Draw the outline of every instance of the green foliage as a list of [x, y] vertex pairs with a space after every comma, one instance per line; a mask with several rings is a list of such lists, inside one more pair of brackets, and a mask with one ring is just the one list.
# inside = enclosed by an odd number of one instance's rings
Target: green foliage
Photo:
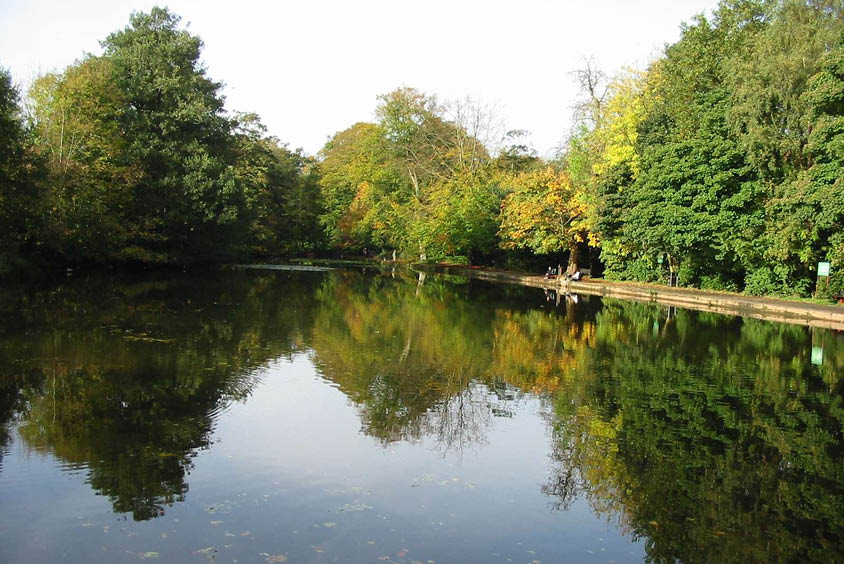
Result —
[[[200, 60], [202, 40], [181, 28], [179, 17], [162, 8], [154, 8], [148, 13], [134, 12], [127, 27], [106, 37], [103, 56], [88, 56], [59, 73], [42, 76], [33, 83], [29, 95], [36, 152], [48, 167], [39, 202], [44, 210], [45, 223], [36, 230], [40, 254], [68, 262], [113, 262], [180, 263], [232, 259], [252, 253], [262, 256], [312, 252], [323, 245], [322, 230], [316, 221], [322, 212], [315, 162], [267, 137], [256, 115], [239, 114], [233, 119], [225, 115], [221, 84], [208, 78]], [[16, 181], [24, 191], [25, 182]]]
[[221, 84], [209, 79], [200, 63], [201, 40], [178, 27], [179, 18], [162, 8], [153, 8], [150, 13], [134, 13], [125, 29], [111, 34], [103, 43], [106, 57], [111, 61], [115, 86], [123, 93], [126, 103], [117, 119], [122, 131], [130, 141], [123, 158], [139, 167], [141, 174], [137, 189], [144, 196], [133, 201], [130, 214], [140, 219], [132, 244], [155, 256], [159, 254], [183, 261], [198, 257], [227, 257], [238, 252], [249, 218], [245, 210], [244, 194], [231, 168], [234, 163], [231, 152], [231, 123], [223, 114], [223, 99], [220, 93]]
[[841, 268], [843, 254], [841, 228], [844, 223], [844, 152], [841, 148], [844, 142], [844, 38], [818, 62], [819, 70], [811, 78], [801, 100], [808, 109], [808, 116], [813, 126], [806, 145], [806, 155], [813, 161], [810, 167], [799, 172], [793, 179], [778, 186], [769, 204], [770, 221], [767, 237], [770, 242], [769, 256], [790, 268], [789, 278], [799, 280], [805, 295], [813, 281], [816, 263], [825, 260], [834, 262], [830, 294], [835, 295], [842, 287]]
[[732, 126], [749, 159], [762, 176], [781, 182], [810, 167], [811, 160], [806, 148], [809, 134], [814, 129], [809, 113], [808, 100], [804, 95], [809, 79], [817, 72], [819, 62], [844, 28], [844, 5], [840, 1], [808, 2], [801, 0], [787, 0], [774, 10], [767, 25], [756, 33], [749, 34], [744, 48], [731, 57], [725, 74], [733, 92], [730, 111]]
[[497, 246], [498, 212], [503, 194], [500, 179], [485, 146], [477, 136], [480, 125], [487, 118], [481, 109], [467, 103], [455, 103], [453, 119], [449, 119], [447, 108], [436, 99], [411, 88], [401, 88], [380, 97], [376, 112], [378, 124], [359, 123], [335, 135], [321, 151], [320, 184], [325, 210], [320, 220], [326, 229], [330, 243], [340, 248], [394, 250], [412, 259], [437, 260], [458, 254], [471, 261], [473, 256], [486, 253]]
[[11, 269], [19, 262], [18, 255], [30, 249], [40, 229], [41, 197], [38, 182], [41, 172], [41, 163], [32, 153], [29, 133], [21, 121], [18, 90], [13, 86], [10, 74], [4, 69], [0, 67], [0, 275]]
[[[641, 83], [621, 82], [604, 105], [593, 130], [585, 130], [571, 140], [568, 168], [589, 187], [591, 225], [601, 246], [608, 277], [649, 281], [667, 278], [656, 259], [662, 255], [683, 284], [713, 289], [743, 290], [753, 294], [808, 295], [812, 290], [815, 263], [841, 256], [842, 192], [838, 139], [842, 111], [835, 42], [841, 33], [844, 7], [840, 2], [750, 1], [722, 2], [711, 21], [701, 16], [685, 27], [680, 41], [666, 48], [665, 56], [652, 64]], [[614, 132], [628, 131], [638, 120], [633, 154]], [[832, 279], [832, 288], [842, 284], [838, 279]]]
[[117, 120], [127, 101], [113, 81], [113, 66], [108, 58], [89, 57], [65, 70], [61, 75], [50, 74], [38, 78], [31, 87], [30, 96], [33, 103], [32, 118], [40, 150], [48, 165], [49, 179], [46, 185], [46, 206], [50, 210], [44, 238], [51, 251], [71, 261], [94, 260], [119, 260], [121, 251], [132, 244], [133, 227], [137, 224], [124, 211], [132, 206], [135, 190], [141, 175], [139, 167], [123, 159], [128, 146]]
[[[840, 0], [723, 0], [709, 19], [702, 15], [683, 25], [681, 37], [644, 71], [626, 69], [610, 80], [590, 64], [576, 75], [583, 91], [577, 107], [576, 126], [555, 165], [566, 181], [537, 181], [548, 165], [524, 142], [525, 131], [498, 132], [494, 115], [473, 101], [447, 101], [406, 86], [377, 97], [376, 123], [358, 123], [336, 134], [314, 160], [268, 136], [255, 114], [226, 114], [220, 83], [209, 78], [201, 62], [202, 40], [181, 27], [179, 17], [162, 8], [132, 14], [128, 26], [106, 37], [102, 56], [87, 56], [63, 71], [38, 78], [29, 91], [30, 129], [21, 124], [17, 95], [6, 72], [0, 78], [0, 213], [1, 269], [22, 257], [39, 256], [74, 262], [176, 263], [312, 253], [325, 249], [432, 261], [459, 256], [470, 262], [526, 264], [568, 251], [571, 269], [584, 249], [598, 248], [608, 278], [663, 281], [671, 270], [682, 284], [760, 294], [837, 295], [844, 290], [844, 120], [844, 73], [842, 66], [844, 7]], [[814, 267], [821, 259], [833, 263], [830, 287], [814, 288]]]
[[312, 159], [307, 158], [299, 151], [291, 151], [276, 139], [265, 135], [265, 129], [255, 114], [240, 114], [236, 120], [234, 150], [236, 158], [235, 173], [238, 184], [242, 187], [251, 222], [248, 233], [248, 243], [250, 254], [265, 257], [307, 253], [323, 247], [323, 231], [318, 223], [322, 208], [319, 189], [317, 185], [318, 173]]

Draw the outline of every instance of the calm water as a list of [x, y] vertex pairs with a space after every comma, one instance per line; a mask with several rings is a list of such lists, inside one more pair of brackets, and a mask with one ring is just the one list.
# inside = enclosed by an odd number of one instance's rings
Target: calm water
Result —
[[539, 290], [498, 286], [455, 278], [352, 271], [306, 272], [255, 269], [199, 275], [89, 276], [42, 288], [0, 290], [0, 562], [65, 563], [112, 562], [517, 562], [844, 562], [844, 334], [612, 300], [557, 300]]

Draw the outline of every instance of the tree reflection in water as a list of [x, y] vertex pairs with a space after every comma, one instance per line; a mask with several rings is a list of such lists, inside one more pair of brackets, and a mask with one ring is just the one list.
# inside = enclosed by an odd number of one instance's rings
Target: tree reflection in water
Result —
[[[553, 510], [565, 510], [581, 497], [624, 531], [645, 540], [650, 561], [843, 561], [844, 501], [844, 339], [833, 332], [681, 310], [669, 317], [661, 307], [610, 300], [546, 301], [543, 293], [430, 276], [422, 283], [410, 274], [252, 272], [122, 283], [94, 279], [32, 294], [24, 305], [7, 297], [2, 305], [25, 331], [2, 328], [0, 354], [5, 369], [0, 415], [5, 422], [20, 420], [19, 433], [30, 447], [87, 469], [90, 484], [113, 501], [114, 509], [147, 520], [186, 495], [193, 456], [208, 446], [218, 412], [231, 402], [246, 400], [258, 381], [261, 367], [273, 359], [307, 351], [320, 374], [350, 398], [359, 415], [363, 432], [381, 442], [433, 440], [445, 457], [485, 443], [494, 419], [513, 416], [525, 396], [542, 401], [552, 440], [551, 477], [542, 487]], [[811, 364], [812, 346], [825, 350], [821, 367]]]
[[[292, 303], [288, 298], [292, 283], [299, 290], [302, 280], [254, 273], [223, 273], [223, 280], [206, 277], [119, 281], [96, 278], [75, 281], [29, 295], [23, 309], [18, 297], [4, 296], [3, 309], [21, 311], [20, 325], [25, 331], [12, 331], [5, 325], [0, 354], [7, 369], [2, 405], [5, 421], [20, 419], [19, 434], [32, 451], [52, 453], [66, 464], [86, 470], [90, 486], [111, 500], [115, 512], [130, 512], [137, 521], [162, 515], [167, 505], [183, 500], [188, 488], [186, 476], [198, 451], [208, 448], [216, 414], [232, 402], [245, 400], [258, 381], [259, 368], [269, 360], [301, 351], [313, 302], [306, 294]], [[20, 379], [20, 370], [26, 374], [28, 386], [8, 384]], [[323, 275], [311, 275], [317, 282]]]

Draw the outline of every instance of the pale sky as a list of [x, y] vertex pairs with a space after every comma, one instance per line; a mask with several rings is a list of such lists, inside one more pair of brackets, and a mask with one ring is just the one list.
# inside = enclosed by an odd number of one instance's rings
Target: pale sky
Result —
[[23, 86], [40, 73], [62, 69], [86, 53], [101, 54], [99, 41], [127, 24], [132, 10], [148, 11], [154, 5], [168, 6], [205, 44], [203, 59], [210, 78], [224, 82], [228, 110], [258, 112], [271, 135], [314, 155], [331, 135], [359, 121], [373, 121], [377, 95], [408, 85], [443, 99], [470, 97], [495, 106], [507, 128], [530, 130], [533, 147], [546, 156], [564, 139], [570, 127], [571, 107], [578, 93], [570, 72], [582, 67], [587, 56], [610, 76], [625, 66], [643, 67], [660, 53], [664, 45], [678, 40], [681, 23], [702, 12], [711, 15], [717, 0], [591, 1], [496, 0], [478, 1], [329, 0], [258, 2], [107, 0], [0, 0], [0, 66], [9, 68], [16, 83]]

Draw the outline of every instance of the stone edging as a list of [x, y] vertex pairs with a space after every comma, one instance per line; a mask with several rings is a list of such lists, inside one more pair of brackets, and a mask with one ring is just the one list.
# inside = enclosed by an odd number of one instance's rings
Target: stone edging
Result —
[[532, 287], [553, 289], [568, 293], [592, 295], [640, 301], [697, 310], [749, 317], [773, 321], [827, 328], [844, 331], [844, 307], [793, 302], [771, 298], [762, 298], [684, 288], [674, 288], [597, 280], [571, 281], [559, 281], [538, 276], [508, 272], [483, 270], [453, 266], [419, 264], [413, 267], [424, 271], [456, 275], [502, 283], [515, 284]]

